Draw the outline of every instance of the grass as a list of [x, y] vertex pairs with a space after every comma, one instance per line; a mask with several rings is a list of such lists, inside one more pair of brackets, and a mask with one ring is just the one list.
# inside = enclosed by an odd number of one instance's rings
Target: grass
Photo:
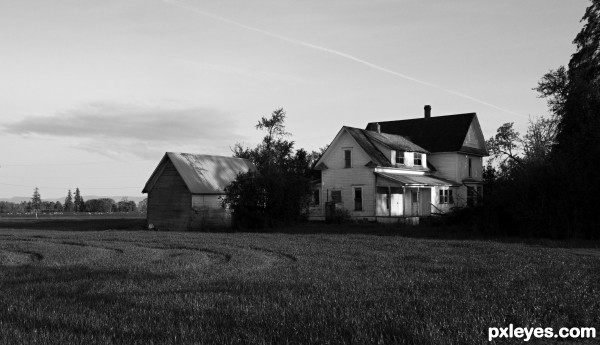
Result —
[[170, 233], [139, 231], [55, 231], [0, 229], [0, 343], [11, 344], [39, 343], [50, 344], [79, 343], [94, 344], [117, 343], [161, 344], [198, 343], [388, 344], [470, 344], [487, 343], [487, 327], [507, 327], [510, 323], [520, 327], [600, 327], [600, 258], [566, 248], [551, 248], [526, 244], [465, 240], [441, 240], [348, 233], [259, 234], [239, 233]]

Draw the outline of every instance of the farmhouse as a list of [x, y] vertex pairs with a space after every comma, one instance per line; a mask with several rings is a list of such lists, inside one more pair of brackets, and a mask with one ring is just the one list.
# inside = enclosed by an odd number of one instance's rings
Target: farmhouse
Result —
[[343, 126], [314, 167], [322, 172], [320, 183], [315, 187], [312, 206], [310, 210], [311, 219], [325, 219], [338, 210], [345, 209], [354, 218], [391, 222], [400, 221], [415, 223], [421, 217], [448, 212], [451, 208], [475, 204], [482, 193], [482, 157], [488, 155], [483, 135], [476, 114], [472, 113], [431, 117], [431, 106], [425, 106], [424, 118], [369, 123], [365, 129]]
[[167, 152], [158, 165], [146, 184], [142, 192], [148, 194], [147, 218], [149, 225], [162, 230], [185, 230], [200, 229], [208, 227], [225, 227], [231, 224], [231, 215], [229, 209], [221, 207], [221, 199], [224, 195], [224, 189], [236, 178], [237, 174], [255, 170], [254, 165], [246, 159], [209, 155]]

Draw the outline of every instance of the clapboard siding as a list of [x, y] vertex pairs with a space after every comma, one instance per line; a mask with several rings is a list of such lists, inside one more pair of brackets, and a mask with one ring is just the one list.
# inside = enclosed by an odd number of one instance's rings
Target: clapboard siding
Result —
[[430, 154], [428, 158], [431, 163], [435, 168], [437, 170], [436, 175], [453, 181], [459, 181], [458, 177], [457, 160], [459, 155], [456, 153], [436, 153], [434, 154]]
[[171, 161], [167, 161], [161, 173], [148, 196], [148, 205], [147, 216], [148, 222], [158, 229], [179, 231], [188, 230], [190, 224], [191, 208], [191, 195], [185, 183], [175, 168]]
[[[326, 202], [331, 200], [331, 190], [340, 190], [342, 197], [342, 207], [348, 210], [353, 217], [371, 216], [375, 214], [375, 176], [372, 168], [364, 167], [371, 161], [369, 157], [349, 134], [344, 132], [341, 136], [338, 141], [333, 143], [334, 147], [329, 148], [330, 152], [326, 165], [330, 168], [322, 171], [322, 200]], [[362, 187], [362, 211], [354, 211], [354, 187]], [[352, 149], [352, 168], [345, 168], [344, 149]]]

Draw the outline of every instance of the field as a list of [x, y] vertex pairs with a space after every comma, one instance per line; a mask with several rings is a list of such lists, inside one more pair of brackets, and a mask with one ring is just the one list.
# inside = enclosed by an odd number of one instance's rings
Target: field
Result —
[[[487, 343], [488, 327], [562, 327], [600, 327], [600, 258], [596, 249], [551, 248], [528, 244], [465, 240], [439, 240], [363, 234], [278, 233], [272, 234], [231, 233], [174, 233], [139, 231], [71, 231], [0, 229], [0, 344], [130, 343], [149, 344], [208, 343], [229, 344], [233, 343], [408, 344], [470, 344]], [[523, 343], [523, 339], [512, 339], [513, 343]], [[578, 339], [577, 344], [594, 343]], [[546, 338], [540, 343], [552, 343]]]

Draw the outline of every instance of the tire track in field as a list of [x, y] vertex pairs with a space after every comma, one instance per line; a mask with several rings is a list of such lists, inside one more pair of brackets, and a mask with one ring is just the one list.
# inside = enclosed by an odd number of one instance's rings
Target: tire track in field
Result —
[[[232, 259], [232, 255], [230, 254], [207, 248], [202, 248], [180, 245], [173, 246], [165, 245], [145, 245], [131, 241], [132, 245], [136, 247], [142, 248], [164, 250], [184, 250], [195, 251], [215, 255], [213, 256], [217, 256], [222, 257], [224, 262], [228, 262]], [[170, 256], [172, 257], [181, 256], [184, 254], [182, 253], [172, 253]], [[154, 243], [158, 244], [160, 242], [144, 242], [147, 243]]]
[[251, 250], [261, 252], [275, 256], [279, 257], [283, 257], [287, 260], [286, 261], [296, 262], [299, 260], [294, 255], [290, 254], [280, 251], [249, 245], [251, 246], [231, 245], [230, 246], [246, 250]]
[[36, 262], [43, 260], [44, 256], [37, 252], [27, 250], [11, 249], [0, 249], [0, 266], [14, 266], [30, 264]]

